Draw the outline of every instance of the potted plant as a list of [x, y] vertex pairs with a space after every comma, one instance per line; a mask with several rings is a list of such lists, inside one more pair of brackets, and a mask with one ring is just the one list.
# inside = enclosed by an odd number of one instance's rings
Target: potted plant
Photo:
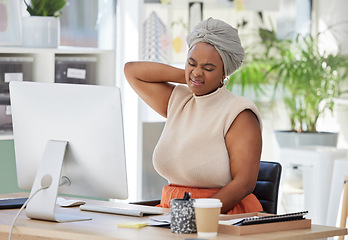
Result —
[[31, 0], [29, 5], [26, 0], [24, 0], [25, 6], [26, 4], [26, 9], [30, 15], [29, 17], [23, 17], [23, 45], [29, 47], [58, 47], [60, 40], [60, 23], [59, 16], [61, 15], [61, 11], [66, 4], [66, 0]]
[[[337, 142], [338, 133], [322, 132], [318, 135], [317, 126], [317, 122], [321, 114], [328, 110], [332, 111], [334, 106], [334, 99], [347, 91], [342, 89], [342, 82], [347, 78], [348, 72], [348, 57], [340, 54], [326, 51], [320, 48], [320, 35], [324, 33], [320, 33], [315, 36], [307, 35], [303, 36], [299, 35], [287, 45], [277, 41], [273, 46], [279, 54], [271, 59], [268, 72], [264, 75], [267, 77], [272, 73], [275, 77], [275, 90], [281, 89], [283, 101], [289, 113], [292, 134], [297, 133], [308, 133], [295, 136], [302, 137], [302, 142], [298, 139], [289, 145], [299, 142], [300, 144], [329, 145], [335, 146]], [[284, 131], [276, 131], [277, 140], [280, 141]], [[313, 135], [314, 142], [306, 143]], [[318, 138], [321, 134], [325, 137], [322, 139]], [[289, 140], [288, 135], [284, 138]]]
[[[289, 121], [292, 128], [288, 131], [275, 131], [276, 137], [280, 146], [294, 146], [299, 143], [301, 145], [309, 144], [316, 145], [336, 145], [338, 133], [322, 132], [318, 133], [316, 126], [319, 116], [327, 110], [333, 110], [334, 104], [334, 99], [347, 91], [342, 89], [342, 82], [348, 77], [348, 57], [340, 54], [326, 51], [322, 49], [319, 40], [323, 32], [315, 36], [307, 35], [299, 35], [294, 39], [282, 40], [278, 40], [274, 31], [260, 29], [259, 34], [264, 50], [262, 53], [254, 54], [251, 60], [246, 59], [245, 65], [230, 77], [230, 89], [237, 83], [241, 84], [243, 90], [245, 86], [252, 86], [253, 90], [259, 94], [265, 94], [264, 88], [259, 86], [273, 84], [273, 98], [278, 97], [282, 99], [289, 114]], [[285, 140], [288, 142], [284, 143], [281, 136], [286, 133]], [[295, 139], [291, 140], [287, 134], [293, 135]], [[306, 142], [313, 140], [309, 140], [314, 134], [314, 142]], [[317, 135], [325, 135], [324, 139], [320, 139]], [[327, 138], [332, 143], [326, 143]], [[307, 133], [305, 134], [295, 134], [297, 133]]]
[[238, 95], [246, 95], [255, 102], [261, 112], [265, 111], [268, 112], [274, 105], [275, 98], [272, 98], [273, 94], [274, 79], [264, 77], [270, 67], [270, 62], [269, 62], [272, 45], [277, 38], [274, 31], [270, 31], [263, 28], [259, 28], [250, 39], [254, 41], [249, 45], [245, 46], [246, 58], [244, 59], [242, 67], [232, 74], [229, 78], [227, 89]]

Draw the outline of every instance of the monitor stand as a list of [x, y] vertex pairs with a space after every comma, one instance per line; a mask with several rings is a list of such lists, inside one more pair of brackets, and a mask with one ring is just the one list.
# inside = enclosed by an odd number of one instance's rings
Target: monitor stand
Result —
[[31, 190], [30, 197], [41, 188], [45, 188], [34, 195], [28, 203], [26, 209], [26, 213], [27, 217], [34, 219], [44, 220], [58, 222], [63, 222], [87, 220], [91, 220], [92, 219], [81, 216], [66, 215], [60, 214], [55, 214], [56, 202], [59, 187], [63, 161], [68, 141], [49, 140], [47, 144], [39, 167]]

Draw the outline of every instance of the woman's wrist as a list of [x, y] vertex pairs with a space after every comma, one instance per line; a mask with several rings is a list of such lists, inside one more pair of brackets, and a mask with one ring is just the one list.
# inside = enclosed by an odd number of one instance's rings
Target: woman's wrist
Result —
[[184, 69], [182, 69], [165, 64], [160, 64], [161, 68], [161, 73], [163, 81], [173, 83], [178, 83], [185, 84], [186, 82], [185, 77], [185, 73]]

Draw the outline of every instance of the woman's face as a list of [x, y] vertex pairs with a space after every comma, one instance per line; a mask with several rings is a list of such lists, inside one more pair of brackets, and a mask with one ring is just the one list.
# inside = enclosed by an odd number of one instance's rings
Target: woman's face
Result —
[[188, 53], [187, 61], [185, 65], [185, 78], [188, 86], [193, 93], [198, 96], [205, 95], [210, 93], [214, 91], [218, 88], [222, 86], [222, 81], [224, 78], [223, 62], [220, 56], [215, 47], [210, 44], [203, 42], [199, 42], [192, 47]]

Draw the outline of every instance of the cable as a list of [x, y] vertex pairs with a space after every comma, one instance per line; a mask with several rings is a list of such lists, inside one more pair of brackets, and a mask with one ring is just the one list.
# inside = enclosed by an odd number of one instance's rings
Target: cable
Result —
[[49, 188], [47, 187], [42, 187], [32, 194], [33, 195], [29, 197], [22, 206], [16, 215], [13, 221], [9, 232], [9, 236], [8, 240], [11, 240], [11, 237], [14, 226], [17, 219], [20, 214], [26, 206], [31, 199], [39, 192], [42, 190]]

